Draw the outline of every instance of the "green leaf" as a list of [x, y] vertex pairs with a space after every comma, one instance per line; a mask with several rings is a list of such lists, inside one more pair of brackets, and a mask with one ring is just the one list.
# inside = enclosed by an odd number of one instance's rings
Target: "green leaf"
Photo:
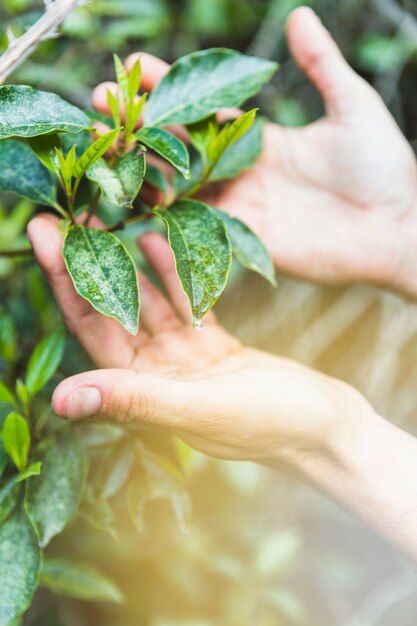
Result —
[[2, 434], [4, 449], [13, 461], [20, 473], [23, 472], [26, 467], [28, 454], [30, 446], [30, 435], [28, 426], [26, 421], [22, 416], [15, 412], [11, 412], [7, 417], [3, 425]]
[[5, 384], [1, 381], [0, 382], [0, 402], [14, 406], [15, 402], [15, 400], [13, 395]]
[[227, 179], [232, 179], [238, 176], [239, 174], [253, 166], [262, 151], [262, 134], [264, 122], [262, 119], [256, 119], [250, 129], [239, 139], [227, 148], [219, 159], [209, 177], [209, 182], [214, 182]]
[[41, 556], [35, 533], [24, 511], [18, 509], [8, 517], [4, 523], [0, 525], [0, 560], [1, 564], [0, 573], [0, 626], [9, 626], [10, 622], [23, 613], [30, 605], [38, 583], [38, 576], [41, 564]]
[[55, 373], [61, 362], [63, 356], [65, 345], [65, 334], [63, 330], [58, 330], [40, 342], [33, 352], [29, 360], [26, 376], [26, 386], [30, 394], [34, 395], [40, 391], [52, 377]]
[[185, 178], [189, 178], [190, 174], [190, 165], [188, 152], [183, 142], [166, 130], [158, 128], [143, 128], [136, 134], [136, 138], [142, 143], [156, 152], [174, 166]]
[[276, 71], [277, 65], [267, 60], [246, 56], [232, 50], [218, 48], [195, 52], [176, 61], [166, 75], [158, 84], [150, 95], [145, 113], [145, 125], [160, 126], [174, 123], [189, 124], [203, 119], [223, 108], [238, 107], [249, 98], [255, 95]]
[[122, 442], [121, 444], [106, 451], [101, 460], [98, 474], [99, 492], [101, 498], [106, 499], [113, 497], [123, 486], [126, 482], [128, 478], [135, 461], [135, 456], [129, 442]]
[[74, 165], [73, 175], [76, 179], [80, 179], [86, 171], [88, 169], [100, 158], [105, 154], [114, 143], [120, 131], [120, 127], [110, 131], [92, 143], [81, 156]]
[[104, 159], [100, 159], [91, 167], [87, 170], [86, 175], [90, 180], [94, 182], [99, 186], [106, 201], [117, 206], [131, 208], [135, 199], [139, 192], [144, 179], [146, 167], [145, 157], [143, 153], [139, 151], [133, 150], [122, 156], [118, 161], [114, 169], [110, 168]]
[[84, 486], [86, 471], [86, 459], [84, 449], [70, 427], [63, 429], [54, 436], [42, 441], [34, 451], [34, 457], [42, 463], [42, 472], [38, 479], [26, 482], [26, 510], [37, 532], [40, 546], [45, 547], [53, 537], [62, 531], [78, 509]]
[[163, 192], [168, 191], [169, 186], [166, 178], [159, 168], [147, 163], [145, 176], [144, 180], [151, 186]]
[[132, 520], [138, 532], [143, 532], [146, 527], [145, 515], [146, 511], [146, 505], [150, 502], [161, 499], [168, 500], [173, 510], [181, 529], [185, 532], [189, 529], [192, 515], [191, 499], [185, 488], [182, 477], [177, 468], [173, 466], [165, 459], [150, 452], [142, 446], [140, 458], [142, 466], [142, 472], [134, 476], [128, 488], [127, 499], [128, 509]]
[[141, 65], [139, 57], [135, 62], [131, 69], [129, 73], [128, 79], [127, 90], [127, 97], [129, 100], [133, 101], [139, 90], [141, 82]]
[[18, 503], [21, 490], [14, 477], [13, 477], [0, 487], [0, 527], [16, 507]]
[[113, 510], [108, 501], [96, 497], [91, 487], [87, 485], [86, 491], [79, 514], [88, 524], [97, 530], [108, 534], [115, 539], [118, 537], [118, 533], [114, 528], [114, 515]]
[[217, 212], [225, 224], [228, 235], [232, 245], [233, 252], [240, 264], [247, 268], [260, 274], [273, 285], [276, 286], [275, 273], [274, 265], [268, 252], [259, 238], [243, 223], [239, 220], [231, 217], [225, 213], [218, 210]]
[[125, 99], [129, 98], [128, 81], [128, 76], [123, 64], [120, 58], [117, 54], [113, 54], [114, 63], [115, 67], [117, 82]]
[[88, 565], [65, 559], [54, 559], [45, 559], [41, 572], [41, 585], [61, 595], [77, 599], [95, 601], [108, 601], [118, 603], [122, 603], [124, 599], [122, 593], [117, 586], [100, 572]]
[[97, 311], [118, 321], [133, 335], [137, 335], [139, 312], [139, 293], [137, 273], [135, 265], [129, 253], [120, 241], [112, 234], [108, 232], [76, 225], [69, 228], [65, 237], [63, 252], [66, 265], [75, 287], [77, 293], [89, 301]]
[[41, 135], [32, 137], [27, 140], [30, 147], [37, 157], [47, 169], [55, 173], [57, 165], [55, 149], [60, 149], [60, 144], [59, 135], [55, 134]]
[[11, 140], [0, 141], [0, 191], [5, 192], [11, 192], [29, 199], [40, 204], [54, 206], [56, 205], [56, 193], [54, 181], [50, 173], [42, 164], [28, 146], [17, 141]]
[[209, 143], [208, 150], [208, 154], [209, 160], [213, 163], [218, 161], [227, 149], [247, 133], [252, 126], [255, 120], [257, 109], [255, 108], [248, 112], [243, 114], [231, 123], [225, 125], [215, 139]]
[[15, 386], [16, 394], [18, 399], [23, 406], [25, 415], [29, 414], [30, 402], [30, 395], [26, 386], [21, 379], [17, 379]]
[[201, 154], [203, 158], [207, 155], [208, 148], [213, 135], [213, 128], [216, 129], [216, 120], [214, 115], [194, 123], [187, 125], [187, 130], [191, 142], [197, 151]]
[[113, 94], [108, 88], [107, 90], [107, 103], [112, 116], [115, 127], [120, 127], [121, 123], [120, 103], [118, 95]]
[[68, 197], [71, 195], [72, 189], [72, 184], [73, 172], [76, 156], [76, 149], [74, 145], [73, 145], [65, 157], [61, 150], [55, 147], [55, 154], [57, 159], [58, 167], [63, 182], [65, 187], [66, 193]]
[[0, 476], [2, 475], [9, 462], [9, 457], [4, 449], [3, 438], [2, 440], [2, 436], [0, 433]]
[[91, 422], [89, 423], [81, 423], [77, 425], [78, 427], [77, 431], [82, 440], [88, 448], [99, 448], [103, 446], [107, 446], [121, 440], [124, 436], [125, 432], [123, 428], [117, 424], [105, 423], [95, 423]]
[[0, 87], [0, 139], [14, 136], [25, 137], [30, 137], [47, 134], [58, 131], [77, 132], [83, 129], [92, 127], [89, 118], [79, 109], [54, 94], [37, 90], [28, 86], [5, 85]]
[[33, 476], [39, 476], [41, 472], [41, 467], [42, 463], [41, 462], [37, 462], [32, 464], [23, 472], [16, 478], [16, 483], [20, 483]]
[[187, 296], [190, 303], [194, 325], [198, 326], [202, 317], [215, 303], [225, 288], [231, 264], [231, 247], [223, 221], [212, 208], [202, 203], [192, 200], [182, 200], [173, 205], [169, 210], [156, 212], [167, 224], [169, 243], [175, 259], [176, 268], [182, 287]]

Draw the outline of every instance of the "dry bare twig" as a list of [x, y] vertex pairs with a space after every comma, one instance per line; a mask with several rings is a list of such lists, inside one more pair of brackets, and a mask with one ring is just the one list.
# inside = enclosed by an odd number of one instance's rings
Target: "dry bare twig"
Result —
[[59, 26], [62, 22], [72, 11], [76, 7], [84, 4], [85, 0], [44, 0], [45, 4], [46, 10], [39, 20], [34, 24], [20, 37], [15, 39], [10, 34], [9, 39], [9, 46], [5, 53], [0, 57], [0, 84], [4, 82], [8, 75], [13, 71], [37, 48], [39, 44], [48, 39], [55, 37]]

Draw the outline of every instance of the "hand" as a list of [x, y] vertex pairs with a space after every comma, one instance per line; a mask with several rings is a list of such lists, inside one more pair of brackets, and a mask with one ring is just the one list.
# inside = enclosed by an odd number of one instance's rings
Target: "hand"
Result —
[[360, 423], [371, 410], [365, 400], [349, 386], [296, 364], [243, 346], [217, 324], [212, 312], [206, 316], [204, 328], [199, 332], [190, 327], [189, 308], [176, 276], [171, 252], [165, 240], [156, 234], [143, 235], [140, 242], [143, 253], [162, 280], [171, 299], [172, 305], [141, 275], [142, 298], [141, 331], [133, 338], [115, 321], [96, 312], [87, 301], [76, 294], [61, 255], [62, 242], [57, 219], [51, 216], [38, 216], [29, 224], [29, 234], [39, 264], [50, 282], [68, 327], [100, 368], [109, 368], [76, 375], [62, 382], [53, 395], [53, 406], [57, 415], [72, 420], [85, 418], [151, 422], [172, 428], [191, 445], [212, 456], [230, 459], [250, 459], [274, 463], [288, 471], [302, 472], [305, 456], [334, 456], [340, 441], [347, 441], [353, 424]]
[[[269, 123], [265, 128], [264, 151], [254, 168], [235, 181], [222, 186], [206, 196], [205, 200], [243, 220], [263, 239], [279, 269], [309, 279], [327, 282], [342, 282], [356, 280], [368, 280], [417, 295], [417, 272], [414, 268], [414, 252], [417, 242], [417, 171], [415, 156], [377, 93], [348, 66], [336, 45], [315, 14], [309, 8], [299, 8], [290, 16], [287, 26], [288, 43], [296, 62], [317, 87], [326, 102], [326, 117], [304, 128], [288, 129]], [[166, 72], [169, 66], [145, 53], [142, 58], [144, 88], [150, 91]], [[106, 90], [102, 84], [94, 92], [93, 103], [101, 111], [106, 111]], [[132, 55], [127, 61], [127, 68], [131, 66], [137, 55]]]

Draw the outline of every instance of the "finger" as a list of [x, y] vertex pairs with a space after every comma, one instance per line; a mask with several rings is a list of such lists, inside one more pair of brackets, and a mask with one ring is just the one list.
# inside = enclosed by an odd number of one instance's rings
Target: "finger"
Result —
[[147, 278], [143, 273], [139, 273], [139, 281], [141, 292], [141, 323], [143, 327], [149, 334], [154, 335], [163, 332], [175, 331], [181, 328], [182, 324], [173, 308], [167, 300]]
[[134, 354], [130, 335], [114, 320], [99, 313], [91, 306], [89, 302], [77, 294], [66, 268], [62, 253], [62, 237], [59, 231], [59, 220], [53, 216], [44, 214], [34, 218], [28, 225], [28, 235], [33, 246], [36, 258], [42, 270], [51, 286], [68, 328], [76, 337], [84, 347], [95, 362], [103, 367], [119, 366], [132, 361]]
[[191, 384], [142, 373], [127, 369], [107, 369], [83, 373], [69, 378], [60, 383], [53, 395], [52, 402], [55, 413], [60, 417], [73, 420], [90, 418], [123, 422], [150, 422], [173, 427], [186, 426], [187, 416], [192, 407], [187, 409], [187, 398], [186, 387]]
[[[160, 235], [156, 233], [146, 233], [139, 238], [139, 245], [146, 259], [157, 274], [162, 282], [175, 309], [184, 322], [190, 323], [191, 314], [188, 300], [182, 289], [176, 270], [172, 252], [167, 241]], [[215, 323], [215, 318], [213, 313], [209, 312], [204, 318], [204, 323], [208, 324]]]
[[296, 62], [303, 71], [318, 89], [324, 99], [328, 113], [334, 116], [341, 116], [349, 105], [355, 92], [366, 84], [353, 70], [346, 61], [337, 45], [314, 11], [307, 7], [301, 7], [292, 12], [287, 22], [286, 29], [289, 47]]
[[170, 67], [168, 63], [148, 53], [134, 53], [127, 58], [125, 64], [126, 69], [130, 72], [137, 59], [140, 58], [142, 75], [141, 88], [145, 91], [152, 91], [156, 85], [167, 73]]

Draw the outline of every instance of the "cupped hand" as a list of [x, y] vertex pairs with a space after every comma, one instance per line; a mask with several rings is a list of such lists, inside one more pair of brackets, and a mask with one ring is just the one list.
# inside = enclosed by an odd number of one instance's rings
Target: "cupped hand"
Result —
[[[342, 282], [356, 280], [368, 280], [417, 295], [417, 275], [413, 260], [417, 234], [417, 169], [414, 154], [377, 93], [349, 67], [335, 43], [312, 10], [302, 7], [293, 12], [287, 23], [288, 44], [296, 62], [321, 93], [326, 107], [325, 118], [303, 128], [289, 129], [268, 123], [265, 128], [263, 153], [254, 167], [235, 181], [218, 186], [206, 195], [205, 200], [243, 220], [263, 239], [279, 269], [304, 278], [326, 282]], [[168, 65], [150, 55], [142, 54], [143, 87], [150, 91], [168, 70]], [[106, 84], [98, 87], [93, 94], [93, 103], [100, 111], [106, 111]], [[131, 67], [138, 55], [132, 55], [127, 61], [127, 68]]]
[[294, 363], [246, 347], [220, 327], [212, 313], [206, 315], [203, 330], [197, 331], [191, 327], [189, 307], [178, 281], [171, 252], [162, 236], [149, 233], [140, 239], [141, 249], [163, 283], [169, 298], [165, 298], [144, 276], [140, 277], [142, 299], [141, 328], [137, 337], [132, 337], [115, 321], [100, 314], [75, 292], [61, 255], [62, 241], [57, 219], [43, 214], [33, 219], [29, 226], [29, 234], [38, 262], [51, 285], [67, 325], [100, 369], [71, 377], [61, 383], [53, 395], [53, 406], [57, 415], [72, 420], [87, 418], [125, 422], [148, 422], [171, 428], [197, 449], [213, 456], [230, 459], [271, 460], [287, 468], [298, 469], [306, 455], [332, 454], [339, 444], [351, 436], [352, 424], [371, 412], [365, 400], [347, 385]]

